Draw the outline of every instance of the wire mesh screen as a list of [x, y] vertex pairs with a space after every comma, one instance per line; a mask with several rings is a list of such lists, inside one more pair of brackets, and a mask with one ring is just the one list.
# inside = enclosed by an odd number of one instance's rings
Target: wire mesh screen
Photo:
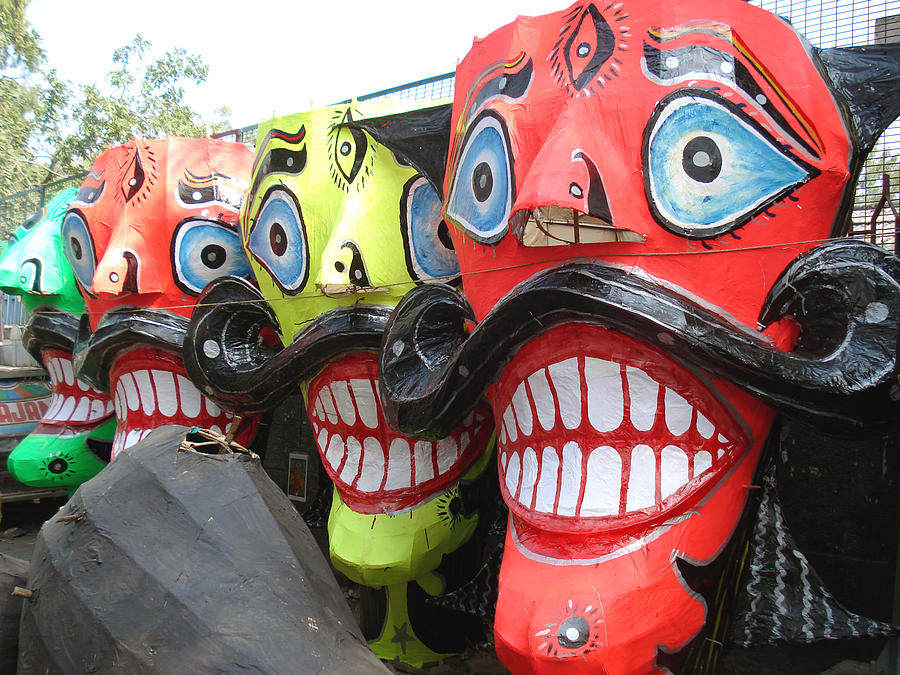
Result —
[[[900, 0], [751, 0], [751, 2], [785, 18], [815, 46], [824, 48], [900, 42]], [[869, 157], [860, 176], [852, 216], [852, 235], [895, 251], [900, 247], [896, 232], [900, 221], [897, 216], [898, 198], [900, 191], [900, 120], [896, 120], [882, 135]]]
[[454, 93], [455, 73], [448, 73], [442, 75], [366, 95], [360, 96], [358, 100], [378, 100], [388, 98], [394, 98], [404, 100], [434, 100], [444, 98], [452, 98]]

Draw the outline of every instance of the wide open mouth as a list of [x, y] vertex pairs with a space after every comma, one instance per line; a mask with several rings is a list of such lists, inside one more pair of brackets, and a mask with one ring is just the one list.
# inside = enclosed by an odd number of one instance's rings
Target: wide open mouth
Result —
[[451, 486], [485, 449], [493, 431], [488, 404], [481, 402], [462, 424], [447, 437], [435, 442], [411, 439], [393, 432], [387, 425], [377, 392], [378, 356], [370, 351], [345, 356], [331, 362], [309, 383], [309, 417], [324, 466], [347, 505], [355, 511], [363, 513], [394, 513], [411, 509]]
[[510, 229], [524, 246], [535, 247], [616, 242], [645, 242], [645, 237], [637, 232], [617, 227], [610, 220], [585, 214], [573, 209], [559, 206], [543, 206], [532, 209], [521, 209], [515, 212], [510, 219]]
[[495, 418], [500, 423], [499, 436], [500, 483], [504, 498], [523, 529], [534, 527], [541, 531], [600, 535], [597, 542], [628, 534], [683, 511], [700, 499], [749, 447], [748, 436], [723, 403], [699, 377], [651, 347], [608, 329], [586, 324], [566, 324], [550, 330], [522, 347], [502, 373], [495, 401]]
[[113, 414], [113, 405], [109, 396], [83, 381], [75, 377], [71, 354], [59, 349], [44, 349], [41, 353], [42, 361], [51, 381], [51, 397], [48, 409], [41, 420], [41, 424], [72, 426], [93, 426]]
[[170, 353], [146, 347], [139, 347], [119, 354], [110, 373], [111, 390], [118, 422], [113, 442], [112, 456], [138, 442], [159, 426], [174, 424], [207, 428], [218, 433], [226, 432], [230, 429], [234, 414], [221, 409], [216, 403], [201, 393], [187, 377], [181, 359]]

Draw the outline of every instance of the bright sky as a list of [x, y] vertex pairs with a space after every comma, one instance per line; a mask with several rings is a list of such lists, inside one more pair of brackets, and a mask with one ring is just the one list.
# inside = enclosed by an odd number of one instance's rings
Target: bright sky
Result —
[[259, 0], [255, 2], [227, 0], [148, 0], [142, 3], [125, 0], [30, 0], [26, 17], [40, 35], [51, 66], [65, 79], [80, 84], [105, 84], [105, 74], [112, 69], [112, 53], [139, 33], [152, 43], [155, 56], [178, 46], [200, 56], [211, 69], [207, 81], [189, 94], [189, 103], [207, 118], [218, 105], [230, 105], [234, 127], [251, 125], [274, 116], [301, 111], [454, 70], [477, 36], [482, 37], [520, 15], [538, 15], [566, 8], [571, 0], [517, 0], [513, 2], [482, 0], [453, 0], [439, 4], [428, 0], [344, 0], [337, 2], [293, 0]]

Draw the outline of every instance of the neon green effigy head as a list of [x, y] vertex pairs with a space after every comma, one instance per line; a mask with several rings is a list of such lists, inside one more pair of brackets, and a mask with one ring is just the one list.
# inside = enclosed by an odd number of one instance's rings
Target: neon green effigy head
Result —
[[67, 209], [78, 191], [73, 188], [59, 193], [12, 234], [12, 242], [0, 261], [0, 291], [20, 296], [30, 315], [25, 341], [33, 356], [43, 363], [50, 376], [52, 396], [39, 425], [15, 447], [7, 459], [8, 470], [17, 481], [36, 487], [66, 487], [71, 492], [105, 466], [116, 422], [109, 397], [75, 378], [71, 355], [79, 318], [84, 309], [84, 301], [78, 291], [72, 269], [62, 250], [61, 224]]
[[29, 218], [11, 234], [11, 243], [0, 261], [0, 291], [21, 296], [25, 308], [30, 312], [40, 305], [48, 305], [69, 312], [80, 314], [84, 309], [84, 301], [79, 293], [72, 269], [63, 252], [60, 232], [62, 220], [77, 191], [74, 187], [58, 193], [44, 207]]
[[353, 103], [277, 118], [261, 125], [251, 188], [242, 212], [242, 237], [260, 288], [277, 316], [286, 343], [309, 321], [332, 308], [359, 303], [394, 305], [415, 283], [432, 280], [450, 281], [459, 275], [456, 257], [440, 212], [440, 197], [430, 182], [404, 157], [378, 142], [356, 124], [362, 118], [381, 117], [395, 112], [393, 103]]
[[[440, 179], [449, 136], [449, 109], [443, 105], [397, 110], [397, 102], [352, 103], [274, 119], [260, 126], [251, 187], [241, 214], [242, 239], [262, 293], [276, 315], [285, 345], [304, 337], [304, 329], [318, 317], [352, 305], [394, 306], [416, 284], [434, 281], [454, 282], [460, 275], [456, 255], [440, 212]], [[322, 462], [337, 490], [328, 524], [332, 562], [350, 578], [367, 585], [382, 586], [419, 580], [434, 593], [442, 590], [427, 580], [445, 555], [459, 548], [472, 534], [478, 521], [476, 509], [455, 510], [461, 500], [456, 486], [483, 473], [493, 433], [487, 406], [441, 442], [419, 441], [402, 437], [388, 427], [377, 399], [378, 353], [348, 350], [337, 354], [317, 373], [300, 383]]]

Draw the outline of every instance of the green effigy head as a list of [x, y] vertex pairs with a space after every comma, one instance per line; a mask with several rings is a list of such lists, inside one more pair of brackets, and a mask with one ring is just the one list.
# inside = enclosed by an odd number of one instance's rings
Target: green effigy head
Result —
[[0, 291], [20, 296], [30, 315], [23, 342], [34, 357], [43, 364], [50, 377], [51, 397], [38, 426], [17, 444], [7, 459], [8, 470], [17, 481], [36, 487], [66, 487], [71, 492], [102, 469], [108, 460], [110, 444], [116, 424], [109, 396], [74, 377], [72, 350], [84, 301], [78, 291], [72, 269], [63, 252], [61, 237], [61, 221], [78, 190], [71, 188], [59, 193], [11, 235], [11, 242], [0, 261]]
[[10, 238], [10, 244], [0, 261], [0, 291], [20, 296], [25, 307], [30, 312], [40, 305], [48, 305], [68, 312], [80, 314], [84, 308], [84, 301], [79, 293], [71, 267], [64, 254], [61, 239], [61, 222], [77, 191], [74, 187], [59, 193], [15, 230]]
[[[385, 118], [395, 112], [393, 103], [353, 103], [277, 118], [261, 125], [251, 187], [242, 212], [242, 237], [261, 291], [270, 301], [288, 343], [306, 323], [332, 308], [359, 303], [394, 306], [416, 283], [433, 280], [451, 281], [458, 277], [459, 270], [452, 244], [440, 213], [441, 202], [437, 191], [425, 175], [411, 164], [410, 155], [390, 150], [359, 125], [360, 119]], [[392, 119], [404, 119], [402, 112]]]
[[[408, 102], [356, 102], [274, 119], [260, 126], [250, 190], [241, 214], [242, 238], [261, 293], [275, 314], [288, 353], [297, 354], [301, 347], [316, 355], [318, 365], [299, 381], [321, 459], [336, 489], [328, 524], [331, 560], [337, 569], [359, 584], [397, 588], [414, 581], [430, 595], [447, 591], [440, 569], [443, 559], [470, 540], [479, 522], [478, 505], [466, 500], [461, 489], [486, 475], [494, 431], [486, 404], [444, 439], [428, 442], [405, 437], [390, 429], [378, 401], [378, 344], [389, 312], [416, 284], [459, 281], [459, 266], [441, 211], [440, 188], [449, 137], [449, 107], [441, 102]], [[380, 656], [422, 663], [436, 656], [425, 648], [420, 656], [393, 653], [391, 645], [378, 642], [372, 646]], [[368, 336], [367, 347], [352, 339], [334, 340], [339, 332]], [[390, 601], [393, 623], [402, 623], [397, 610]]]

